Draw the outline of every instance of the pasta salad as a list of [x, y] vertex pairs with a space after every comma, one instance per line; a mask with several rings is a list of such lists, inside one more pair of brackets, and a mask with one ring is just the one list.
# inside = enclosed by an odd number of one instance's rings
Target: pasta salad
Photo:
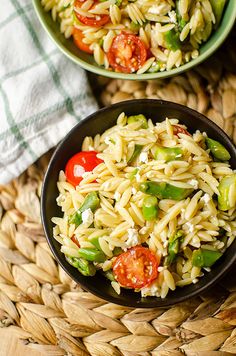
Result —
[[117, 72], [141, 74], [147, 72], [152, 73], [162, 71], [167, 71], [180, 66], [199, 56], [200, 46], [207, 41], [211, 34], [218, 27], [227, 0], [123, 0], [41, 0], [46, 11], [51, 10], [53, 20], [60, 20], [60, 28], [67, 38], [73, 36], [74, 42], [79, 49], [94, 56], [94, 60], [98, 65], [103, 66], [108, 70], [113, 70]]
[[205, 132], [196, 131], [192, 134], [176, 119], [171, 118], [155, 124], [143, 115], [127, 116], [123, 113], [118, 116], [116, 125], [93, 137], [86, 137], [83, 142], [82, 150], [69, 159], [64, 170], [59, 173], [57, 203], [64, 217], [53, 217], [52, 221], [55, 225], [53, 232], [54, 237], [59, 243], [67, 261], [85, 276], [93, 276], [97, 273], [101, 273], [109, 279], [116, 292], [120, 293], [121, 288], [128, 288], [141, 293], [142, 297], [151, 296], [165, 298], [169, 290], [195, 283], [219, 260], [224, 252], [233, 243], [236, 233], [236, 175], [229, 164], [230, 154], [222, 144], [208, 137]]

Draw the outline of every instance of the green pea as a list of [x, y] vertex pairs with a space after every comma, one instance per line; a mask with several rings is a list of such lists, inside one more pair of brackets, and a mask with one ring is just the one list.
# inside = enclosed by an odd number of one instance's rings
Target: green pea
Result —
[[231, 158], [230, 154], [227, 150], [222, 144], [215, 140], [208, 138], [206, 138], [206, 143], [207, 147], [215, 158], [221, 161], [227, 161]]
[[156, 197], [154, 196], [151, 196], [144, 198], [143, 202], [142, 211], [143, 216], [145, 220], [150, 221], [156, 219], [158, 212], [158, 201]]

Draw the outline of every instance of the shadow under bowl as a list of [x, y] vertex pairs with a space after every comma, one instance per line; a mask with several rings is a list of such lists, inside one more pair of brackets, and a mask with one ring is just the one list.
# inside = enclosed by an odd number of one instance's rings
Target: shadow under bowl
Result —
[[189, 132], [194, 132], [198, 130], [207, 132], [208, 136], [221, 142], [228, 150], [232, 157], [230, 163], [235, 170], [236, 168], [236, 149], [229, 138], [218, 126], [201, 114], [184, 106], [170, 102], [160, 100], [144, 99], [121, 102], [100, 110], [94, 113], [75, 126], [66, 136], [58, 146], [53, 155], [49, 164], [45, 177], [42, 190], [41, 207], [42, 220], [47, 240], [52, 251], [57, 261], [73, 280], [78, 283], [86, 290], [110, 302], [126, 306], [138, 308], [144, 308], [163, 307], [178, 303], [199, 294], [213, 286], [230, 268], [236, 259], [236, 241], [231, 245], [217, 263], [213, 266], [211, 271], [201, 278], [198, 283], [189, 285], [169, 293], [165, 299], [154, 297], [141, 298], [140, 293], [136, 293], [131, 290], [121, 289], [121, 294], [118, 296], [111, 286], [110, 281], [99, 273], [92, 277], [85, 277], [79, 273], [77, 269], [68, 264], [63, 254], [60, 250], [61, 245], [53, 238], [53, 224], [50, 219], [55, 216], [62, 216], [60, 209], [57, 205], [56, 200], [58, 194], [57, 183], [60, 170], [64, 170], [66, 164], [69, 158], [76, 153], [81, 150], [82, 143], [85, 136], [94, 136], [99, 133], [102, 133], [116, 123], [117, 118], [120, 113], [124, 112], [128, 115], [136, 115], [142, 113], [148, 118], [152, 119], [154, 123], [163, 121], [166, 117], [179, 119], [180, 123], [187, 126]]

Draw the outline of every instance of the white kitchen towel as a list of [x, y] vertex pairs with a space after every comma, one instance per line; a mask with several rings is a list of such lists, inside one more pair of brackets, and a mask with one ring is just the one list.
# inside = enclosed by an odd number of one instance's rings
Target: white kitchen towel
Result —
[[0, 15], [0, 184], [6, 183], [21, 173], [43, 154], [58, 143], [74, 125], [89, 114], [97, 109], [97, 104], [91, 93], [85, 71], [65, 57], [50, 40], [36, 17], [31, 0], [2, 0]]

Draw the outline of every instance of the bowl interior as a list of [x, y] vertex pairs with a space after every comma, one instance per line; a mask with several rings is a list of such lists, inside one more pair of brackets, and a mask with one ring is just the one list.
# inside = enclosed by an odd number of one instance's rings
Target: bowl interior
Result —
[[83, 277], [76, 269], [66, 262], [64, 256], [60, 251], [60, 245], [53, 237], [53, 225], [50, 219], [54, 216], [62, 216], [61, 212], [56, 203], [56, 197], [58, 196], [57, 183], [59, 171], [64, 168], [66, 163], [71, 156], [79, 151], [83, 140], [85, 136], [94, 136], [114, 125], [119, 114], [124, 111], [128, 115], [133, 115], [143, 113], [146, 117], [150, 118], [155, 122], [163, 121], [166, 117], [179, 119], [181, 123], [186, 125], [191, 133], [197, 130], [206, 131], [210, 137], [219, 141], [228, 149], [232, 157], [231, 162], [234, 169], [236, 168], [236, 149], [226, 134], [217, 126], [211, 121], [200, 114], [184, 106], [168, 102], [156, 100], [142, 99], [144, 100], [133, 100], [119, 103], [98, 111], [74, 127], [60, 144], [57, 148], [51, 160], [45, 177], [42, 194], [41, 207], [42, 219], [47, 239], [56, 259], [69, 275], [78, 283], [87, 290], [102, 298], [114, 303], [136, 307], [149, 307], [165, 306], [179, 302], [197, 294], [208, 288], [216, 282], [229, 268], [233, 263], [236, 258], [236, 240], [233, 244], [225, 253], [220, 260], [214, 267], [211, 272], [206, 274], [197, 284], [187, 286], [183, 288], [177, 288], [174, 292], [170, 292], [166, 298], [162, 300], [155, 297], [141, 298], [140, 293], [135, 293], [130, 290], [122, 289], [121, 295], [117, 295], [106, 278], [98, 273], [93, 277]]
[[94, 73], [109, 77], [115, 78], [136, 80], [140, 80], [169, 77], [181, 73], [191, 68], [200, 63], [210, 56], [223, 42], [229, 33], [235, 21], [236, 15], [236, 0], [229, 0], [225, 9], [223, 18], [217, 30], [213, 32], [212, 36], [209, 39], [201, 48], [199, 57], [180, 67], [167, 72], [147, 73], [138, 75], [136, 74], [130, 74], [118, 73], [106, 70], [103, 68], [98, 66], [93, 59], [93, 56], [85, 53], [77, 48], [71, 39], [67, 40], [60, 31], [60, 27], [58, 23], [53, 21], [50, 13], [45, 12], [41, 4], [41, 0], [33, 0], [34, 6], [40, 20], [43, 26], [51, 38], [65, 55], [85, 69]]

